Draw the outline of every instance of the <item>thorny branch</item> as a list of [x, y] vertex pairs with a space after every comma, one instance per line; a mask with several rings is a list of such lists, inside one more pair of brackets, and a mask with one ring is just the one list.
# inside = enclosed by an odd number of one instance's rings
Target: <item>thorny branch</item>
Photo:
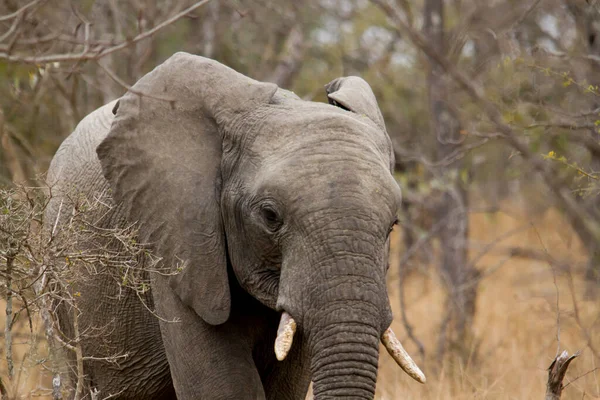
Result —
[[[86, 395], [84, 385], [83, 364], [85, 360], [93, 359], [114, 363], [128, 355], [116, 354], [105, 357], [82, 354], [82, 339], [104, 335], [110, 326], [82, 326], [77, 301], [79, 294], [75, 289], [78, 284], [102, 275], [110, 277], [119, 290], [134, 290], [143, 303], [148, 296], [141, 296], [148, 291], [151, 274], [156, 273], [167, 275], [175, 273], [164, 270], [159, 258], [153, 257], [144, 244], [138, 242], [136, 225], [127, 225], [117, 228], [105, 228], [102, 222], [107, 217], [112, 206], [103, 192], [89, 199], [73, 193], [61, 193], [65, 197], [57, 206], [56, 219], [49, 220], [46, 228], [42, 228], [43, 222], [49, 202], [42, 194], [42, 188], [19, 188], [12, 190], [0, 190], [0, 265], [2, 277], [6, 279], [6, 299], [5, 354], [9, 369], [7, 375], [0, 384], [0, 393], [8, 391], [18, 383], [23, 366], [16, 375], [17, 360], [13, 360], [12, 346], [12, 329], [20, 311], [14, 312], [15, 301], [20, 299], [28, 314], [39, 312], [43, 323], [50, 354], [48, 360], [36, 360], [52, 373], [52, 397], [61, 400], [64, 392], [69, 390], [74, 398], [83, 399]], [[65, 308], [71, 315], [73, 336], [69, 336], [62, 331], [54, 314], [58, 306]], [[73, 354], [74, 382], [69, 382], [68, 375], [64, 374], [65, 351]], [[144, 303], [149, 312], [156, 314], [152, 308]], [[32, 336], [34, 330], [29, 316]], [[53, 191], [46, 189], [50, 197]]]

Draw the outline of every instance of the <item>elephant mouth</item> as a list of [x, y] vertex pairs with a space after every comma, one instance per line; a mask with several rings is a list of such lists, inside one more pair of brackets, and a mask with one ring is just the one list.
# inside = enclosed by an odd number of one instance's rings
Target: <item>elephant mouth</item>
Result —
[[242, 275], [240, 274], [235, 274], [241, 287], [264, 305], [276, 311], [281, 275], [280, 270], [270, 269], [261, 267], [256, 269], [254, 273]]
[[[383, 334], [380, 339], [382, 343], [388, 352], [400, 367], [411, 377], [418, 382], [423, 384], [427, 381], [424, 374], [406, 351], [392, 329], [388, 327]], [[287, 356], [293, 344], [293, 339], [297, 326], [296, 322], [290, 314], [284, 311], [281, 316], [274, 347], [276, 357], [279, 361], [283, 361]]]

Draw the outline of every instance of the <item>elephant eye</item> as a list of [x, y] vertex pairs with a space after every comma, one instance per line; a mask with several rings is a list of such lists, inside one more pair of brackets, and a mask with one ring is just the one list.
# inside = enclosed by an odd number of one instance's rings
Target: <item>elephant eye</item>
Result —
[[283, 222], [281, 218], [275, 209], [270, 206], [263, 206], [261, 209], [261, 214], [264, 221], [270, 231], [274, 232], [278, 230], [282, 226]]
[[389, 236], [393, 230], [394, 228], [394, 226], [398, 225], [398, 218], [396, 217], [392, 224], [390, 226], [388, 230], [388, 231], [387, 235]]

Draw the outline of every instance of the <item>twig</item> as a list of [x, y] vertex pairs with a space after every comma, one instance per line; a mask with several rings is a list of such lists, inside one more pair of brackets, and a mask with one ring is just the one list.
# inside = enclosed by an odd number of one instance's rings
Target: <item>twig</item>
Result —
[[[557, 357], [558, 357], [560, 349], [560, 296], [559, 287], [558, 287], [556, 271], [552, 263], [549, 262], [548, 264], [551, 269], [553, 276], [553, 281], [555, 289], [556, 295], [556, 329], [557, 351]], [[532, 222], [532, 226], [541, 245], [543, 249], [546, 254], [551, 257], [548, 252], [539, 232]]]
[[568, 270], [570, 265], [574, 261], [567, 259], [557, 260], [546, 252], [540, 251], [533, 248], [514, 246], [510, 246], [506, 247], [499, 247], [498, 250], [502, 252], [505, 252], [511, 257], [523, 258], [537, 260], [546, 262], [555, 266], [561, 270]]
[[401, 315], [402, 321], [405, 328], [409, 337], [416, 345], [419, 353], [421, 357], [421, 361], [425, 363], [425, 349], [423, 343], [418, 339], [414, 333], [413, 328], [408, 319], [406, 312], [405, 294], [404, 285], [405, 269], [401, 263], [399, 266], [399, 295]]
[[12, 380], [14, 373], [14, 365], [12, 347], [12, 334], [13, 318], [12, 307], [13, 303], [12, 296], [13, 264], [15, 255], [10, 248], [6, 257], [6, 286], [7, 290], [6, 297], [6, 307], [5, 336], [4, 340], [6, 349], [5, 353], [7, 364], [9, 381]]
[[596, 367], [582, 374], [571, 380], [565, 385], [563, 385], [563, 389], [565, 388], [576, 381], [596, 371], [600, 370], [600, 367]]
[[523, 22], [533, 11], [539, 4], [542, 0], [535, 0], [519, 18], [509, 27], [508, 31], [509, 31], [513, 30]]
[[496, 238], [492, 241], [485, 245], [483, 249], [476, 255], [472, 258], [468, 265], [467, 269], [471, 269], [476, 267], [477, 263], [488, 253], [501, 242], [520, 232], [521, 232], [531, 227], [527, 224], [510, 230], [504, 233]]
[[74, 400], [80, 400], [83, 393], [84, 374], [83, 367], [83, 355], [82, 351], [80, 334], [79, 329], [79, 310], [77, 307], [73, 307], [73, 332], [75, 336], [75, 346], [76, 366], [77, 380]]
[[101, 64], [100, 62], [96, 62], [99, 67], [114, 81], [118, 84], [123, 87], [130, 92], [139, 96], [144, 97], [152, 98], [158, 100], [165, 101], [171, 103], [171, 106], [175, 101], [175, 99], [170, 97], [157, 96], [157, 95], [141, 92], [132, 88], [132, 86], [128, 84], [121, 79], [112, 71], [106, 67]]
[[540, 122], [528, 125], [524, 129], [532, 129], [540, 127], [558, 128], [562, 129], [575, 130], [586, 130], [593, 129], [597, 127], [595, 124], [589, 123], [579, 124], [566, 122], [565, 120], [561, 122]]
[[34, 0], [16, 11], [10, 14], [5, 14], [7, 15], [0, 16], [0, 22], [7, 21], [13, 18], [18, 17], [25, 11], [30, 8], [36, 5], [48, 1], [46, 0]]
[[2, 42], [12, 35], [17, 29], [23, 18], [23, 14], [19, 14], [19, 16], [15, 19], [11, 25], [11, 27], [4, 34], [0, 36], [0, 42]]
[[592, 337], [587, 329], [583, 325], [580, 316], [579, 307], [576, 296], [576, 293], [573, 281], [573, 278], [569, 270], [567, 275], [569, 287], [573, 304], [573, 310], [574, 318], [581, 331], [581, 332], [587, 341], [588, 346], [596, 358], [600, 359], [600, 353], [595, 346]]
[[47, 296], [41, 296], [45, 287], [48, 279], [47, 271], [42, 271], [43, 267], [40, 267], [40, 275], [41, 279], [33, 286], [36, 294], [40, 295], [40, 314], [44, 325], [46, 340], [48, 344], [48, 349], [52, 364], [51, 370], [52, 376], [52, 396], [53, 400], [62, 400], [62, 381], [58, 366], [59, 347], [57, 346], [55, 338], [54, 326], [51, 315], [50, 307], [48, 303]]
[[[415, 155], [411, 152], [400, 149], [394, 149], [402, 155], [403, 162], [416, 161], [428, 167], [446, 167], [463, 158], [472, 150], [476, 149], [486, 144], [492, 139], [496, 137], [500, 137], [501, 135], [494, 136], [491, 134], [488, 136], [482, 138], [484, 139], [468, 144], [466, 144], [454, 150], [442, 159], [433, 162], [422, 155]], [[477, 136], [483, 136], [478, 134]]]
[[54, 237], [56, 232], [56, 230], [61, 214], [62, 207], [63, 205], [63, 201], [61, 200], [55, 221], [51, 234], [51, 237]]

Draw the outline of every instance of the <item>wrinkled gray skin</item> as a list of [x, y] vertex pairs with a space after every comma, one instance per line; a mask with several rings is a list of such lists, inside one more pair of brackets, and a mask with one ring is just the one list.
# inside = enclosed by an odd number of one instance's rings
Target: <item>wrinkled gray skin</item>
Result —
[[[140, 222], [140, 240], [150, 244], [168, 267], [185, 260], [185, 269], [175, 276], [154, 276], [148, 302], [162, 318], [180, 322], [164, 322], [151, 315], [131, 291], [119, 292], [118, 284], [107, 278], [81, 284], [81, 326], [104, 326], [103, 334], [83, 341], [84, 355], [100, 357], [118, 352], [129, 356], [117, 364], [86, 360], [86, 385], [99, 389], [101, 397], [120, 392], [119, 398], [144, 399], [174, 398], [183, 399], [304, 399], [311, 378], [316, 399], [372, 399], [375, 391], [380, 336], [392, 321], [385, 281], [388, 239], [400, 201], [400, 191], [391, 174], [392, 150], [376, 100], [368, 84], [358, 77], [338, 78], [326, 87], [332, 105], [305, 101], [273, 84], [254, 81], [212, 60], [179, 52], [140, 80], [117, 104], [110, 103], [86, 117], [60, 148], [52, 162], [49, 175], [54, 195], [47, 220], [54, 222], [64, 188], [73, 187], [91, 197], [109, 188], [117, 206], [103, 221], [110, 227], [122, 219]], [[281, 311], [286, 311], [299, 323], [292, 350], [284, 361], [278, 362], [272, 350]], [[69, 313], [63, 310], [59, 322], [69, 332]], [[173, 103], [149, 96], [175, 99]]]

